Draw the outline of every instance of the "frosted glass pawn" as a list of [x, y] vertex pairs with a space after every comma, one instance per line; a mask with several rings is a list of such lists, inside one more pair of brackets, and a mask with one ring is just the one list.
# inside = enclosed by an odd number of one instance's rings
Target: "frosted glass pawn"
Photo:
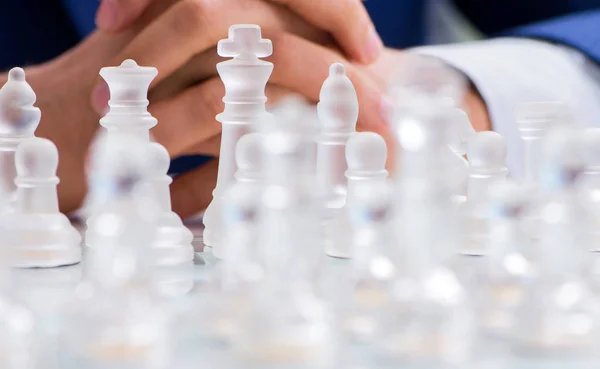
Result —
[[0, 193], [4, 193], [6, 203], [0, 201], [0, 210], [3, 205], [7, 206], [6, 210], [10, 211], [16, 200], [16, 186], [14, 182], [17, 174], [15, 164], [15, 153], [20, 142], [28, 137], [32, 137], [39, 124], [41, 116], [40, 109], [34, 106], [36, 99], [36, 94], [26, 80], [24, 69], [16, 67], [10, 70], [8, 74], [8, 81], [0, 90]]
[[342, 208], [346, 200], [347, 182], [345, 175], [347, 168], [345, 149], [347, 141], [355, 131], [359, 112], [358, 98], [354, 86], [346, 74], [345, 66], [340, 63], [335, 63], [330, 66], [329, 75], [322, 87], [320, 94], [320, 101], [317, 106], [319, 118], [321, 123], [321, 131], [317, 141], [317, 169], [318, 183], [324, 192], [325, 210], [326, 217], [331, 217], [335, 215], [335, 211]]
[[348, 169], [345, 173], [348, 182], [348, 191], [346, 204], [343, 211], [337, 213], [335, 218], [326, 226], [326, 254], [333, 257], [342, 258], [350, 258], [352, 254], [352, 236], [354, 227], [350, 215], [349, 210], [355, 200], [355, 197], [360, 195], [357, 185], [362, 184], [369, 184], [375, 186], [387, 181], [388, 173], [385, 168], [387, 157], [387, 147], [383, 138], [376, 133], [368, 132], [360, 132], [354, 134], [347, 142], [345, 153]]
[[489, 201], [489, 189], [495, 184], [506, 180], [508, 171], [505, 165], [506, 151], [505, 139], [498, 133], [490, 131], [484, 131], [476, 134], [469, 140], [467, 154], [470, 163], [467, 185], [467, 201], [463, 208], [463, 239], [460, 252], [470, 255], [481, 255], [485, 253], [485, 246], [489, 235], [487, 231], [487, 224]]
[[169, 186], [172, 182], [172, 178], [167, 174], [170, 163], [170, 156], [166, 149], [161, 145], [157, 143], [150, 143], [148, 151], [151, 169], [148, 174], [148, 180], [153, 189], [159, 209], [160, 213], [157, 223], [156, 236], [152, 245], [155, 256], [155, 261], [157, 265], [175, 265], [190, 262], [194, 259], [195, 255], [194, 249], [192, 245], [193, 238], [193, 234], [183, 223], [180, 217], [172, 211]]
[[539, 181], [541, 161], [541, 150], [543, 139], [548, 131], [552, 128], [569, 124], [569, 120], [567, 107], [563, 103], [557, 102], [533, 102], [521, 104], [517, 107], [516, 114], [517, 127], [524, 144], [524, 149], [523, 172], [524, 181], [530, 185], [537, 185]]
[[139, 66], [134, 60], [126, 59], [119, 67], [105, 67], [100, 70], [100, 75], [106, 82], [110, 91], [109, 111], [100, 121], [101, 125], [106, 128], [109, 137], [113, 134], [131, 134], [146, 141], [150, 140], [150, 129], [157, 124], [157, 120], [147, 110], [149, 103], [147, 97], [149, 86], [158, 73], [157, 68]]
[[217, 71], [224, 84], [226, 93], [223, 99], [225, 110], [217, 116], [217, 120], [222, 123], [221, 142], [217, 183], [213, 193], [213, 199], [204, 213], [203, 221], [205, 228], [203, 235], [205, 245], [214, 246], [222, 236], [221, 231], [220, 201], [226, 188], [232, 181], [237, 168], [235, 161], [235, 150], [238, 140], [252, 129], [255, 124], [263, 120], [266, 114], [266, 103], [265, 88], [273, 69], [273, 64], [259, 59], [270, 56], [273, 52], [271, 40], [262, 39], [260, 26], [255, 25], [232, 25], [229, 30], [229, 38], [218, 42], [217, 52], [220, 56], [234, 58], [217, 64]]
[[[85, 243], [89, 248], [104, 247], [109, 243], [115, 243], [117, 238], [110, 234], [111, 228], [129, 221], [142, 223], [141, 228], [147, 220], [146, 228], [152, 222], [146, 218], [154, 215], [156, 202], [150, 186], [145, 182], [151, 171], [151, 165], [149, 151], [149, 143], [136, 136], [116, 134], [112, 137], [105, 136], [92, 147], [88, 176], [90, 203], [92, 214], [86, 221]], [[145, 240], [145, 247], [149, 250], [154, 241], [154, 228], [142, 232], [137, 237]], [[138, 214], [142, 205], [148, 207], [144, 219]], [[127, 232], [118, 233], [122, 236], [129, 240], [129, 233], [136, 227], [130, 227]], [[139, 201], [142, 196], [145, 201]], [[113, 222], [119, 219], [119, 223]]]
[[[264, 136], [258, 133], [250, 133], [240, 138], [236, 147], [236, 162], [238, 168], [234, 176], [236, 181], [230, 186], [235, 186], [236, 190], [226, 191], [225, 196], [241, 196], [241, 194], [248, 194], [253, 193], [256, 201], [253, 206], [256, 206], [252, 212], [258, 211], [260, 192], [262, 181], [261, 163], [262, 147]], [[231, 238], [233, 237], [238, 241], [238, 236], [233, 234], [232, 225], [228, 221], [241, 220], [231, 216], [231, 212], [235, 210], [231, 210], [222, 214], [224, 226], [227, 231], [223, 238], [213, 245], [213, 254], [220, 259], [226, 259], [234, 254], [226, 249], [234, 242]], [[240, 232], [245, 234], [251, 231], [247, 229], [256, 228], [256, 219], [254, 215], [247, 214], [249, 223], [239, 224]], [[229, 209], [237, 204], [227, 204], [223, 204], [224, 209]]]
[[55, 267], [75, 264], [81, 262], [81, 237], [79, 233], [71, 224], [67, 217], [59, 211], [57, 191], [58, 178], [56, 172], [58, 165], [58, 152], [56, 147], [51, 141], [41, 138], [32, 137], [22, 141], [17, 150], [15, 158], [17, 177], [15, 181], [17, 188], [17, 197], [14, 211], [9, 217], [10, 226], [7, 232], [8, 246], [12, 266], [29, 268], [36, 267]]

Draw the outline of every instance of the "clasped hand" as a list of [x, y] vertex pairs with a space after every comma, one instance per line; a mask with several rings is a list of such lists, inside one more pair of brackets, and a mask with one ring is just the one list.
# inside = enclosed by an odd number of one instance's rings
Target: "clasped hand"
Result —
[[[69, 212], [80, 206], [86, 191], [84, 168], [88, 148], [99, 126], [98, 119], [105, 113], [109, 96], [108, 88], [98, 75], [101, 67], [118, 64], [131, 57], [141, 65], [155, 66], [159, 72], [149, 90], [150, 112], [160, 122], [152, 131], [153, 137], [167, 149], [172, 157], [195, 154], [218, 156], [221, 126], [214, 118], [223, 108], [224, 87], [217, 74], [215, 65], [222, 60], [216, 53], [217, 41], [227, 37], [229, 25], [241, 23], [261, 25], [263, 37], [273, 40], [274, 53], [268, 60], [274, 63], [275, 67], [265, 93], [271, 102], [289, 93], [298, 93], [313, 101], [318, 101], [320, 88], [328, 73], [329, 65], [335, 62], [346, 63], [348, 74], [356, 88], [360, 104], [359, 129], [383, 132], [386, 126], [382, 106], [382, 79], [367, 66], [378, 61], [384, 48], [365, 9], [360, 0], [313, 1], [300, 0], [103, 0], [97, 15], [98, 30], [74, 48], [53, 61], [28, 69], [28, 80], [36, 91], [43, 118], [36, 135], [52, 139], [57, 145], [61, 154], [59, 197], [62, 211]], [[173, 207], [180, 215], [187, 216], [205, 208], [210, 201], [216, 180], [217, 163], [217, 158], [202, 167], [176, 178], [171, 188]]]

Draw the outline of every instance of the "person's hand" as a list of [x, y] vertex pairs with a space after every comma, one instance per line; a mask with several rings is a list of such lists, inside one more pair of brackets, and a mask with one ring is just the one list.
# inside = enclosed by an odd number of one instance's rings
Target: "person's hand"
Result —
[[[381, 125], [381, 96], [375, 85], [332, 48], [319, 45], [326, 39], [315, 33], [304, 31], [304, 38], [292, 29], [289, 21], [282, 22], [281, 11], [289, 16], [290, 12], [263, 0], [223, 0], [217, 3], [229, 12], [226, 16], [219, 16], [220, 9], [214, 7], [215, 2], [197, 1], [185, 1], [176, 3], [161, 14], [135, 37], [109, 64], [117, 64], [128, 57], [143, 65], [151, 65], [158, 68], [159, 74], [151, 86], [150, 97], [151, 102], [150, 111], [161, 123], [153, 131], [154, 137], [166, 147], [173, 157], [188, 154], [198, 154], [198, 143], [211, 142], [210, 148], [218, 148], [218, 133], [221, 127], [213, 118], [223, 110], [224, 87], [216, 73], [216, 64], [224, 60], [216, 54], [216, 43], [227, 35], [230, 24], [253, 23], [261, 25], [264, 37], [273, 40], [274, 54], [269, 60], [276, 65], [266, 92], [269, 99], [289, 92], [301, 94], [313, 101], [317, 101], [321, 85], [327, 77], [330, 63], [341, 61], [348, 65], [348, 74], [355, 84], [361, 101], [361, 126]], [[202, 209], [210, 202], [212, 182], [204, 167], [176, 178], [172, 188], [172, 200], [174, 208], [184, 217]], [[98, 113], [105, 109], [108, 97], [105, 83], [99, 80], [93, 100]]]
[[[152, 133], [156, 140], [166, 146], [172, 157], [187, 154], [217, 154], [220, 126], [213, 117], [222, 110], [223, 85], [216, 76], [214, 66], [219, 59], [214, 50], [217, 40], [226, 37], [229, 25], [244, 22], [261, 24], [265, 29], [265, 36], [273, 39], [276, 52], [272, 59], [276, 64], [272, 85], [267, 88], [268, 97], [289, 91], [300, 92], [316, 101], [321, 84], [327, 76], [329, 64], [339, 61], [349, 63], [336, 52], [302, 37], [300, 33], [317, 38], [321, 34], [303, 23], [287, 10], [261, 0], [226, 0], [209, 3], [222, 5], [229, 13], [198, 5], [210, 2], [182, 1], [150, 17], [144, 14], [140, 19], [148, 23], [144, 26], [136, 23], [132, 28], [115, 35], [97, 32], [80, 45], [56, 60], [37, 67], [27, 68], [28, 79], [38, 94], [38, 106], [43, 110], [43, 117], [37, 135], [53, 139], [61, 153], [59, 197], [62, 211], [68, 212], [76, 209], [80, 205], [85, 193], [84, 160], [88, 146], [97, 130], [99, 117], [104, 111], [93, 112], [89, 104], [89, 95], [98, 82], [97, 76], [100, 67], [120, 64], [124, 59], [133, 58], [142, 65], [150, 65], [159, 67], [159, 74], [150, 91], [151, 104], [150, 111], [160, 122]], [[195, 171], [177, 178], [172, 186], [174, 210], [185, 216], [207, 207], [215, 183], [217, 163], [213, 162]], [[380, 121], [380, 94], [372, 82], [355, 68], [349, 66], [349, 74], [357, 86], [363, 106], [362, 120], [374, 124]], [[195, 76], [192, 80], [182, 71], [190, 72]], [[204, 58], [213, 62], [196, 64]], [[185, 85], [169, 81], [188, 81]], [[168, 88], [169, 94], [160, 93]]]
[[[361, 0], [327, 1], [285, 0], [268, 0], [274, 3], [286, 7], [294, 13], [299, 15], [309, 24], [332, 35], [341, 49], [349, 59], [363, 63], [371, 63], [377, 60], [383, 48], [383, 44]], [[96, 16], [96, 22], [98, 29], [108, 32], [117, 33], [125, 30], [148, 12], [156, 14], [156, 10], [148, 10], [153, 7], [165, 10], [178, 0], [102, 0]], [[209, 15], [214, 7], [209, 0], [184, 0], [180, 2], [189, 4], [177, 6], [192, 8], [201, 8]], [[218, 6], [219, 12], [234, 11], [231, 7], [224, 9]], [[238, 9], [246, 7], [238, 4]]]
[[[377, 62], [369, 66], [355, 65], [359, 70], [369, 75], [381, 91], [385, 91], [390, 87], [389, 83], [393, 80], [405, 63], [406, 52], [401, 50], [386, 48]], [[471, 123], [476, 131], [484, 131], [491, 130], [491, 122], [485, 102], [474, 85], [471, 82], [468, 86], [460, 106], [468, 115]], [[393, 126], [391, 122], [370, 127], [368, 129], [381, 135], [385, 140], [388, 147], [388, 155], [387, 168], [393, 175], [396, 170], [396, 139], [392, 131]], [[385, 110], [392, 109], [391, 102], [386, 102]], [[363, 128], [359, 124], [359, 131]]]

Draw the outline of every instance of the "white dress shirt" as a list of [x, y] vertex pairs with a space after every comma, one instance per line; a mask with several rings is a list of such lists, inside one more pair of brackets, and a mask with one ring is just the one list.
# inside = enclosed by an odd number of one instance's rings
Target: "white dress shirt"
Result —
[[523, 145], [515, 121], [515, 106], [524, 102], [561, 101], [569, 107], [577, 125], [581, 127], [600, 127], [600, 68], [577, 51], [570, 48], [541, 41], [517, 38], [504, 38], [492, 40], [468, 42], [457, 44], [416, 48], [414, 52], [439, 58], [466, 74], [478, 89], [487, 106], [493, 129], [505, 137], [508, 149], [507, 158], [507, 165], [513, 177], [522, 176], [522, 161]]

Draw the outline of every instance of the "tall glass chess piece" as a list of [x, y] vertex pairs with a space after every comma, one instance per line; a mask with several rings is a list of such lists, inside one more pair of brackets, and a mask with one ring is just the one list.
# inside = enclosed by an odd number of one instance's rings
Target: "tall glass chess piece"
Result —
[[148, 142], [128, 135], [111, 138], [102, 142], [94, 150], [92, 160], [97, 187], [92, 188], [92, 201], [96, 208], [94, 221], [87, 224], [96, 235], [97, 247], [91, 250], [87, 264], [88, 276], [76, 289], [75, 300], [65, 314], [60, 349], [61, 368], [118, 369], [167, 369], [169, 362], [168, 333], [165, 314], [155, 304], [150, 297], [151, 283], [155, 265], [151, 247], [160, 210], [153, 201], [152, 190], [145, 181], [150, 170]]
[[[222, 207], [223, 225], [228, 229], [221, 246], [222, 259], [207, 272], [206, 284], [197, 287], [195, 293], [186, 299], [183, 308], [178, 311], [171, 327], [176, 344], [175, 364], [179, 369], [196, 368], [199, 362], [211, 367], [224, 368], [232, 364], [232, 344], [241, 333], [242, 324], [251, 310], [253, 294], [259, 286], [263, 270], [258, 261], [257, 246], [257, 217], [260, 194], [257, 187], [245, 182], [235, 182], [225, 192], [221, 203]], [[238, 145], [245, 146], [244, 142], [252, 144], [254, 133], [241, 139]]]
[[585, 231], [586, 218], [576, 186], [577, 181], [583, 173], [584, 167], [578, 150], [580, 142], [576, 131], [558, 128], [549, 132], [544, 139], [541, 159], [540, 184], [543, 191], [540, 218], [540, 237], [535, 258], [538, 265], [538, 271], [533, 282], [528, 285], [524, 301], [518, 308], [517, 323], [514, 330], [509, 366], [518, 368], [533, 367], [542, 369], [551, 368], [594, 368], [600, 365], [599, 343], [600, 323], [598, 308], [598, 297], [592, 292], [589, 282], [583, 275], [583, 266], [589, 252], [589, 236]]
[[273, 51], [271, 41], [262, 38], [260, 26], [255, 25], [234, 25], [229, 28], [229, 38], [219, 41], [217, 51], [220, 56], [234, 58], [217, 64], [217, 70], [225, 86], [226, 94], [223, 100], [225, 107], [224, 111], [217, 116], [217, 120], [222, 123], [222, 133], [217, 183], [213, 193], [213, 199], [204, 213], [203, 221], [205, 228], [203, 236], [206, 246], [218, 247], [222, 239], [220, 209], [220, 202], [225, 189], [231, 184], [237, 169], [235, 158], [235, 148], [239, 139], [244, 135], [250, 132], [253, 125], [263, 120], [267, 113], [265, 109], [266, 99], [264, 91], [273, 70], [273, 64], [260, 59], [271, 55]]
[[396, 217], [394, 222], [397, 232], [397, 252], [403, 255], [404, 260], [392, 288], [392, 300], [381, 317], [381, 330], [374, 345], [373, 362], [380, 368], [442, 368], [465, 367], [470, 361], [473, 337], [473, 327], [472, 314], [465, 290], [455, 274], [447, 265], [450, 257], [457, 252], [456, 216], [452, 201], [453, 191], [460, 179], [455, 177], [449, 162], [452, 154], [448, 149], [448, 118], [464, 87], [459, 76], [439, 62], [417, 58], [416, 62], [411, 64], [404, 78], [397, 81], [391, 90], [394, 107], [393, 117], [394, 131], [399, 144], [398, 175], [395, 191], [396, 197]]
[[524, 217], [531, 203], [531, 196], [527, 187], [519, 186], [515, 183], [507, 181], [495, 184], [489, 191], [489, 206], [487, 220], [488, 236], [486, 246], [487, 253], [476, 282], [473, 286], [479, 337], [474, 354], [477, 366], [485, 368], [506, 365], [513, 332], [517, 329], [518, 320], [517, 315], [519, 309], [526, 299], [528, 285], [532, 282], [534, 274], [534, 265], [531, 260], [533, 244], [525, 226]]
[[[236, 362], [247, 368], [275, 369], [292, 368], [332, 368], [336, 351], [330, 314], [323, 302], [315, 295], [313, 275], [323, 253], [322, 244], [319, 240], [320, 219], [318, 215], [319, 207], [313, 186], [315, 185], [314, 157], [312, 153], [314, 132], [304, 124], [304, 116], [298, 116], [290, 121], [279, 121], [277, 112], [275, 112], [276, 121], [265, 125], [265, 188], [261, 196], [261, 205], [258, 215], [258, 250], [264, 276], [252, 294], [251, 311], [243, 322], [241, 333], [234, 342], [233, 350]], [[298, 100], [291, 100], [289, 108], [295, 111]]]
[[373, 363], [371, 350], [382, 329], [380, 316], [385, 314], [393, 298], [393, 287], [398, 267], [398, 255], [395, 251], [396, 245], [392, 225], [393, 200], [390, 183], [384, 181], [372, 182], [366, 181], [353, 185], [355, 194], [352, 202], [348, 204], [347, 212], [352, 225], [351, 238], [352, 261], [343, 274], [342, 283], [335, 286], [335, 290], [329, 292], [336, 311], [340, 342], [339, 364], [344, 366], [359, 365], [367, 367]]

